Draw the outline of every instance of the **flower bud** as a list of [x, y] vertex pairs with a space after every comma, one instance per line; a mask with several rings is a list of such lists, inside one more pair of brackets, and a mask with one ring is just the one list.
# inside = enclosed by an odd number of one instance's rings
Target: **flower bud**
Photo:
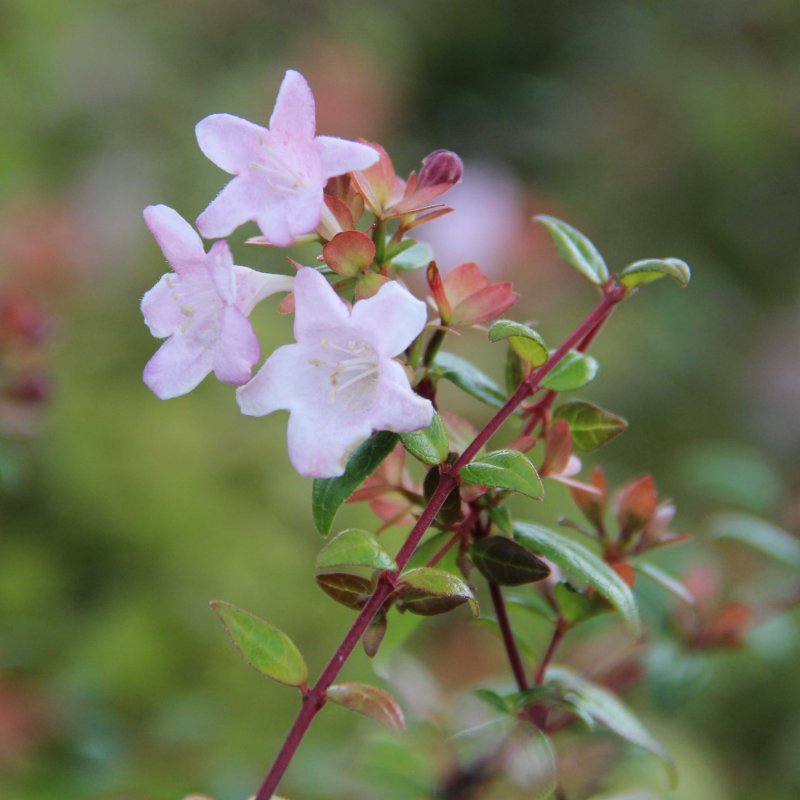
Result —
[[463, 173], [463, 164], [459, 156], [451, 151], [442, 149], [431, 152], [423, 161], [423, 165], [418, 176], [417, 185], [417, 190], [426, 189], [435, 186], [451, 187], [461, 180]]

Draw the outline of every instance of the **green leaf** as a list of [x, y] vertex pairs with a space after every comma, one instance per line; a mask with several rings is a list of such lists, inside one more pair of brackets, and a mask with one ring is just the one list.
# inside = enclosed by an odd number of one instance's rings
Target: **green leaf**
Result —
[[730, 513], [716, 515], [711, 522], [712, 535], [716, 538], [730, 538], [735, 539], [795, 568], [800, 568], [800, 539], [764, 520], [747, 514]]
[[385, 570], [396, 570], [397, 566], [394, 560], [384, 549], [373, 534], [359, 529], [347, 529], [338, 534], [319, 553], [315, 565], [316, 569], [329, 569], [344, 567], [362, 567]]
[[576, 589], [567, 582], [561, 581], [554, 588], [554, 594], [556, 602], [564, 618], [572, 625], [576, 624], [592, 617], [603, 610], [602, 603], [595, 598], [591, 598]]
[[520, 710], [533, 705], [541, 705], [550, 708], [556, 708], [570, 712], [580, 719], [592, 730], [595, 726], [594, 721], [558, 684], [552, 684], [536, 685], [514, 695], [513, 700], [515, 707]]
[[515, 450], [501, 450], [481, 456], [460, 470], [460, 476], [463, 482], [520, 492], [535, 499], [541, 499], [544, 494], [542, 483], [534, 466], [524, 454]]
[[489, 536], [475, 541], [470, 550], [470, 555], [475, 566], [487, 580], [501, 586], [516, 586], [539, 581], [551, 574], [548, 565], [525, 548], [511, 539], [501, 536]]
[[492, 690], [480, 688], [473, 691], [477, 697], [485, 702], [493, 708], [503, 714], [509, 714], [513, 713], [510, 705], [502, 695]]
[[554, 414], [554, 419], [565, 419], [569, 424], [573, 447], [577, 451], [587, 452], [599, 448], [624, 431], [628, 424], [626, 420], [590, 402], [576, 399], [568, 401], [557, 408]]
[[651, 563], [637, 560], [633, 562], [634, 566], [637, 571], [651, 579], [691, 606], [695, 606], [695, 598], [687, 588], [675, 578]]
[[307, 677], [307, 667], [302, 655], [289, 637], [277, 628], [253, 614], [224, 601], [214, 600], [210, 605], [221, 621], [234, 645], [244, 660], [264, 675], [282, 684], [298, 687], [305, 684]]
[[503, 505], [497, 505], [488, 507], [488, 513], [491, 520], [501, 532], [509, 536], [513, 536], [513, 524], [511, 515], [509, 509]]
[[470, 587], [461, 579], [449, 572], [437, 568], [421, 567], [405, 572], [398, 583], [398, 588], [402, 588], [402, 593], [398, 608], [426, 616], [445, 613], [464, 603], [468, 603], [474, 615], [478, 615], [478, 604]]
[[542, 381], [542, 386], [548, 389], [560, 392], [578, 389], [592, 380], [596, 375], [599, 368], [598, 362], [591, 356], [581, 353], [576, 350], [570, 350]]
[[438, 376], [451, 382], [471, 396], [493, 407], [498, 408], [504, 404], [506, 397], [498, 385], [476, 367], [466, 360], [460, 357], [442, 350], [437, 355], [434, 362], [434, 371]]
[[600, 285], [608, 279], [608, 271], [604, 260], [597, 249], [586, 236], [570, 225], [549, 215], [539, 215], [535, 219], [544, 225], [550, 237], [563, 260], [594, 284]]
[[523, 367], [523, 362], [512, 347], [510, 345], [506, 350], [506, 357], [504, 371], [504, 386], [510, 396], [517, 388], [525, 375]]
[[505, 598], [506, 604], [510, 607], [514, 607], [525, 611], [543, 619], [553, 622], [556, 620], [556, 613], [546, 600], [540, 594], [528, 592], [522, 595], [508, 593]]
[[369, 598], [374, 588], [372, 581], [362, 576], [344, 572], [332, 572], [321, 572], [315, 576], [320, 588], [333, 599], [346, 607], [356, 610], [360, 610]]
[[608, 600], [623, 617], [633, 632], [637, 635], [641, 632], [641, 625], [635, 600], [631, 589], [614, 570], [597, 555], [582, 544], [558, 532], [531, 523], [517, 522], [514, 526], [514, 534], [516, 539], [535, 552], [540, 553], [546, 558], [591, 586]]
[[682, 287], [686, 287], [690, 281], [691, 273], [689, 266], [682, 260], [671, 258], [665, 259], [648, 259], [635, 262], [621, 271], [619, 278], [621, 285], [631, 288], [658, 280], [664, 277], [670, 277], [677, 281]]
[[498, 320], [490, 328], [488, 334], [492, 342], [508, 339], [511, 346], [518, 355], [535, 366], [539, 366], [545, 363], [549, 356], [549, 352], [543, 339], [537, 331], [521, 323], [509, 320]]
[[589, 717], [630, 743], [640, 747], [662, 760], [666, 765], [673, 783], [676, 777], [675, 767], [672, 758], [663, 746], [647, 729], [619, 698], [607, 690], [588, 681], [573, 671], [561, 666], [551, 666], [547, 674], [547, 684], [561, 687], [569, 699]]
[[427, 267], [430, 262], [434, 259], [434, 254], [430, 245], [425, 242], [410, 240], [403, 240], [399, 245], [406, 245], [407, 242], [411, 242], [410, 246], [405, 247], [398, 253], [390, 256], [391, 264], [395, 269], [407, 271], [412, 271]]
[[434, 412], [431, 424], [427, 427], [414, 432], [400, 434], [400, 438], [406, 450], [423, 463], [431, 465], [437, 465], [442, 463], [446, 460], [449, 453], [449, 443], [447, 431], [438, 413]]
[[387, 691], [365, 683], [348, 682], [330, 686], [326, 692], [328, 699], [348, 709], [377, 721], [388, 729], [399, 733], [405, 731], [405, 720], [402, 710], [397, 702]]
[[377, 433], [358, 447], [349, 460], [344, 474], [339, 477], [327, 479], [314, 479], [312, 491], [312, 512], [315, 524], [322, 536], [329, 533], [335, 516], [340, 507], [391, 452], [397, 441], [397, 434], [385, 431]]

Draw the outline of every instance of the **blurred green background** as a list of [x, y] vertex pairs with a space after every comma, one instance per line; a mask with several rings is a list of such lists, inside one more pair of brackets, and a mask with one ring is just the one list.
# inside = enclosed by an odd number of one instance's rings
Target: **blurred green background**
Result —
[[[602, 372], [584, 395], [627, 417], [632, 428], [598, 456], [617, 482], [650, 470], [679, 507], [678, 527], [703, 534], [706, 515], [723, 507], [748, 510], [796, 530], [800, 404], [800, 9], [796, 0], [710, 0], [555, 2], [407, 0], [401, 4], [308, 0], [164, 0], [160, 2], [0, 0], [0, 292], [34, 306], [42, 322], [24, 348], [2, 344], [3, 380], [34, 376], [38, 390], [3, 398], [0, 503], [0, 796], [11, 799], [178, 798], [193, 791], [233, 800], [254, 792], [292, 718], [297, 700], [240, 664], [206, 604], [218, 596], [260, 613], [292, 635], [316, 673], [345, 631], [351, 613], [328, 602], [314, 586], [311, 565], [320, 543], [308, 512], [310, 486], [287, 465], [284, 415], [255, 420], [240, 416], [230, 388], [208, 381], [189, 396], [161, 403], [140, 383], [141, 368], [157, 346], [141, 321], [137, 301], [164, 271], [163, 259], [140, 218], [144, 205], [166, 202], [192, 221], [226, 179], [197, 149], [192, 126], [205, 115], [223, 110], [265, 124], [285, 68], [302, 70], [317, 96], [319, 132], [381, 141], [404, 175], [435, 147], [455, 149], [466, 162], [461, 228], [420, 228], [455, 266], [459, 244], [478, 233], [477, 261], [511, 278], [525, 295], [515, 317], [538, 320], [550, 342], [569, 332], [595, 300], [590, 289], [564, 267], [528, 218], [539, 211], [559, 215], [591, 235], [613, 269], [647, 256], [677, 256], [690, 262], [696, 275], [688, 291], [660, 283], [620, 310], [595, 347]], [[664, 656], [650, 691], [636, 696], [648, 719], [674, 750], [685, 776], [675, 796], [637, 760], [631, 775], [665, 797], [790, 799], [800, 792], [797, 613], [755, 636], [752, 648], [712, 658], [702, 691], [678, 691], [680, 660]], [[331, 775], [347, 776], [372, 728], [336, 708], [321, 715], [288, 777], [285, 792], [291, 798], [331, 798]], [[232, 237], [238, 264], [286, 271], [284, 255], [242, 245], [251, 230]], [[266, 350], [289, 337], [290, 320], [274, 316], [270, 300], [254, 316]], [[477, 332], [467, 344], [499, 380], [489, 350]], [[367, 678], [371, 667], [359, 652], [345, 674]], [[437, 636], [423, 632], [414, 645], [423, 658]], [[341, 521], [370, 521], [364, 509], [349, 509]], [[483, 409], [463, 406], [479, 423]], [[451, 675], [457, 686], [476, 677]], [[381, 796], [353, 787], [355, 797]]]

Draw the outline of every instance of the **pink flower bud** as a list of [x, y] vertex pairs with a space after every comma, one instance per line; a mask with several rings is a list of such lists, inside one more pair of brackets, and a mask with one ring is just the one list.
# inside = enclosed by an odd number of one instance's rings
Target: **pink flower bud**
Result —
[[417, 190], [427, 189], [434, 186], [442, 186], [441, 193], [461, 180], [463, 173], [463, 164], [459, 156], [451, 151], [440, 149], [434, 151], [425, 158], [417, 180]]

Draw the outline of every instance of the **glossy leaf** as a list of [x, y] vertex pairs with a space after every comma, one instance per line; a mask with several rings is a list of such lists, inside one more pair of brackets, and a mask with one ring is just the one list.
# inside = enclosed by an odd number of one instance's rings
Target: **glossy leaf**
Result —
[[332, 572], [323, 572], [316, 575], [316, 580], [321, 589], [333, 599], [346, 607], [357, 610], [361, 609], [373, 591], [373, 582], [362, 576], [344, 572], [330, 571]]
[[582, 400], [570, 400], [558, 407], [554, 413], [554, 419], [565, 419], [569, 425], [574, 449], [579, 451], [586, 452], [597, 449], [624, 431], [628, 424], [626, 420], [592, 403]]
[[414, 432], [400, 434], [400, 438], [406, 450], [423, 463], [431, 465], [437, 465], [443, 463], [447, 458], [449, 451], [449, 442], [447, 432], [439, 414], [435, 412], [431, 424], [427, 427]]
[[715, 538], [730, 538], [735, 539], [795, 568], [800, 568], [800, 539], [770, 523], [751, 515], [731, 513], [715, 515], [711, 524], [712, 533]]
[[604, 260], [597, 249], [586, 236], [569, 224], [548, 215], [540, 215], [534, 218], [544, 225], [550, 237], [563, 260], [595, 285], [602, 285], [608, 278], [608, 271]]
[[617, 609], [633, 632], [638, 635], [642, 629], [635, 600], [631, 589], [614, 570], [597, 555], [582, 544], [558, 532], [531, 523], [517, 522], [514, 526], [515, 538], [534, 552], [538, 553], [591, 586], [603, 596]]
[[478, 606], [472, 590], [464, 581], [451, 573], [440, 569], [425, 567], [420, 567], [404, 573], [398, 583], [398, 588], [403, 588], [401, 600], [397, 607], [425, 616], [445, 613], [464, 603], [469, 604], [473, 614], [478, 615]]
[[695, 598], [688, 589], [678, 580], [664, 571], [649, 562], [639, 561], [635, 561], [634, 564], [636, 570], [659, 584], [677, 597], [691, 606], [695, 606]]
[[498, 320], [489, 328], [489, 337], [492, 342], [508, 339], [510, 345], [521, 358], [535, 366], [539, 366], [545, 363], [549, 356], [549, 352], [543, 339], [537, 331], [521, 323], [509, 320]]
[[687, 286], [691, 277], [690, 267], [682, 260], [671, 258], [665, 259], [648, 259], [635, 262], [624, 269], [620, 272], [619, 279], [621, 284], [630, 288], [649, 283], [665, 277], [671, 277], [683, 287]]
[[329, 243], [325, 244], [322, 251], [324, 260], [333, 271], [343, 276], [354, 277], [371, 266], [375, 256], [375, 246], [373, 242], [367, 235], [356, 230], [349, 230], [338, 233]]
[[442, 351], [437, 355], [434, 363], [435, 371], [438, 376], [451, 382], [471, 396], [493, 407], [501, 407], [506, 399], [505, 395], [498, 385], [476, 367], [466, 360], [453, 354]]
[[335, 478], [314, 480], [312, 491], [312, 515], [318, 531], [323, 535], [327, 535], [330, 531], [335, 515], [339, 509], [367, 477], [374, 471], [393, 449], [398, 439], [397, 434], [385, 431], [377, 433], [358, 447], [349, 460], [344, 475]]
[[460, 475], [463, 482], [520, 492], [535, 499], [541, 499], [544, 494], [542, 483], [534, 466], [524, 453], [514, 450], [501, 450], [482, 456], [461, 469]]
[[245, 661], [267, 677], [286, 685], [298, 687], [304, 684], [307, 678], [307, 667], [302, 655], [290, 638], [277, 628], [253, 614], [224, 601], [215, 600], [210, 604], [225, 628], [231, 640]]
[[562, 687], [566, 694], [584, 714], [630, 743], [642, 748], [662, 760], [666, 765], [674, 784], [676, 775], [673, 759], [663, 746], [647, 729], [619, 698], [604, 688], [591, 683], [573, 671], [561, 666], [553, 666], [548, 670], [547, 683]]
[[384, 549], [373, 534], [359, 529], [347, 529], [336, 536], [320, 551], [317, 557], [315, 568], [330, 570], [343, 567], [361, 567], [385, 570], [393, 570], [397, 568], [395, 561]]
[[362, 638], [362, 644], [366, 655], [370, 658], [374, 658], [377, 654], [388, 629], [388, 620], [385, 612], [380, 611], [375, 617], [369, 625]]
[[511, 539], [501, 536], [488, 536], [475, 542], [470, 549], [470, 555], [475, 566], [487, 580], [501, 586], [517, 586], [542, 580], [550, 574], [550, 567], [524, 547]]
[[548, 389], [559, 392], [575, 390], [585, 385], [595, 378], [599, 367], [598, 362], [591, 356], [581, 353], [576, 350], [570, 350], [542, 381], [542, 386]]
[[391, 264], [395, 269], [407, 271], [411, 271], [425, 268], [434, 258], [434, 254], [431, 246], [422, 241], [405, 240], [400, 244], [404, 244], [408, 241], [413, 241], [409, 247], [403, 249], [399, 254], [391, 256]]
[[330, 686], [326, 692], [328, 699], [350, 710], [375, 720], [390, 730], [398, 733], [405, 731], [405, 721], [403, 712], [396, 700], [387, 691], [371, 685], [363, 683], [348, 682]]

